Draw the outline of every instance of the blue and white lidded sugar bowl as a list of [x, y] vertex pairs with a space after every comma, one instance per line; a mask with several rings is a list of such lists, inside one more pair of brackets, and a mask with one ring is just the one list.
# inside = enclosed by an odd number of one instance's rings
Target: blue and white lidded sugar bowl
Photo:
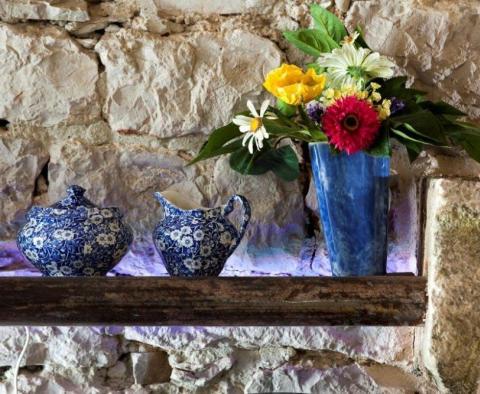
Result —
[[84, 196], [85, 191], [82, 187], [74, 185], [67, 188], [67, 196], [62, 200], [48, 207], [33, 206], [26, 216], [27, 222], [20, 230], [17, 236], [17, 244], [19, 249], [25, 257], [29, 261], [46, 276], [103, 276], [116, 265], [126, 253], [133, 238], [132, 232], [128, 225], [122, 223], [122, 215], [118, 208], [98, 208]]

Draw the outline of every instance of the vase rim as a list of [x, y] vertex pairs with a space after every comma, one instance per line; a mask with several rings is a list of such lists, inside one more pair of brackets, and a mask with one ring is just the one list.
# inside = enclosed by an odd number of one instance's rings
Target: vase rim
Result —
[[314, 142], [310, 142], [307, 144], [312, 145], [328, 145], [328, 141], [318, 141]]

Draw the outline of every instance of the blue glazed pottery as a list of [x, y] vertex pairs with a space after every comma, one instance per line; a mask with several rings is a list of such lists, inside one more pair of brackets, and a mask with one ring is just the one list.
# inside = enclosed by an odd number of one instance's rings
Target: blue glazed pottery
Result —
[[309, 145], [313, 172], [322, 223], [333, 276], [357, 276], [380, 275], [386, 275], [388, 206], [389, 196], [389, 180], [390, 160], [389, 156], [373, 156], [363, 152], [359, 152], [351, 155], [344, 153], [333, 153], [327, 143], [314, 143]]
[[[164, 209], [164, 218], [155, 228], [153, 234], [153, 240], [156, 247], [168, 272], [172, 276], [192, 277], [211, 276], [218, 276], [222, 270], [227, 259], [234, 251], [242, 239], [250, 219], [250, 207], [248, 201], [241, 195], [233, 195], [225, 206], [209, 209], [202, 209], [182, 210], [171, 203], [158, 192], [154, 195]], [[238, 231], [227, 217], [233, 210], [236, 201], [242, 204], [243, 208], [242, 222]]]
[[74, 185], [68, 188], [66, 198], [48, 207], [33, 207], [26, 215], [27, 223], [22, 227], [17, 236], [17, 244], [19, 249], [25, 257], [29, 261], [46, 276], [103, 276], [120, 261], [127, 251], [133, 237], [130, 228], [122, 222], [122, 215], [117, 208], [98, 208], [84, 196], [85, 190], [79, 186]]

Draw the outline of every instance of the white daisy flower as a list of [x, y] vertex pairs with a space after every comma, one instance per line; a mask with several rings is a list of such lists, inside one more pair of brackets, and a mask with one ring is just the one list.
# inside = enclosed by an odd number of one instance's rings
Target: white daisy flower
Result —
[[102, 209], [101, 211], [101, 215], [105, 218], [111, 218], [113, 215], [112, 211], [108, 209]]
[[204, 257], [209, 256], [211, 253], [211, 249], [210, 245], [202, 245], [200, 249], [200, 255]]
[[269, 100], [266, 100], [262, 103], [259, 114], [250, 100], [247, 101], [247, 106], [251, 113], [252, 117], [241, 115], [237, 115], [232, 121], [235, 125], [239, 126], [240, 132], [245, 134], [242, 141], [242, 145], [246, 146], [248, 142], [248, 151], [253, 154], [254, 146], [254, 142], [257, 150], [261, 150], [263, 146], [263, 140], [270, 138], [263, 124], [263, 118], [272, 119], [276, 119], [275, 115], [268, 113], [266, 114], [269, 104]]
[[116, 241], [116, 237], [112, 234], [107, 234], [103, 233], [96, 236], [96, 242], [103, 246], [109, 245], [113, 245]]
[[192, 246], [194, 242], [193, 243], [193, 238], [189, 236], [185, 236], [180, 240], [180, 244], [184, 247], [190, 247]]
[[393, 76], [393, 71], [394, 63], [386, 57], [381, 55], [366, 48], [356, 48], [353, 41], [344, 43], [341, 48], [336, 48], [330, 53], [323, 53], [316, 61], [319, 66], [327, 68], [327, 72], [329, 77], [330, 85], [334, 87], [340, 87], [344, 85], [354, 85], [362, 88], [368, 80], [376, 78], [389, 78]]
[[191, 234], [192, 231], [190, 227], [186, 226], [183, 226], [181, 229], [182, 234]]
[[95, 214], [90, 217], [89, 222], [94, 224], [97, 225], [102, 223], [103, 221], [103, 216], [99, 214]]
[[83, 264], [84, 263], [80, 260], [77, 260], [72, 263], [74, 267], [78, 269], [78, 268], [82, 268]]
[[223, 245], [227, 245], [231, 244], [232, 241], [231, 234], [227, 232], [222, 232], [220, 238], [220, 243]]
[[45, 265], [45, 269], [52, 273], [56, 273], [58, 271], [58, 267], [56, 262], [49, 262], [49, 263]]
[[74, 237], [74, 232], [70, 230], [58, 229], [54, 231], [53, 236], [55, 238], [59, 240], [72, 240]]
[[116, 222], [112, 222], [114, 223], [110, 223], [109, 227], [111, 231], [117, 232], [120, 231], [120, 227], [118, 223]]
[[88, 208], [87, 211], [90, 216], [93, 215], [99, 214], [100, 212], [99, 208], [95, 208], [97, 207], [93, 208]]
[[196, 230], [193, 234], [193, 236], [196, 241], [200, 241], [204, 239], [204, 232], [201, 230]]
[[202, 266], [202, 261], [198, 259], [196, 259], [188, 258], [184, 260], [184, 265], [192, 272], [201, 268]]
[[69, 275], [72, 274], [73, 270], [72, 271], [71, 267], [67, 266], [64, 266], [60, 267], [60, 269], [61, 273], [65, 275]]
[[92, 276], [95, 272], [96, 271], [92, 268], [90, 267], [86, 267], [83, 269], [83, 273], [88, 276]]
[[25, 254], [28, 259], [31, 260], [36, 261], [38, 260], [38, 256], [37, 252], [36, 252], [32, 250], [26, 250]]
[[182, 234], [181, 231], [177, 230], [173, 230], [170, 234], [170, 238], [175, 241], [180, 239]]
[[44, 243], [45, 239], [44, 237], [34, 237], [32, 241], [33, 245], [37, 248], [39, 249], [42, 248]]

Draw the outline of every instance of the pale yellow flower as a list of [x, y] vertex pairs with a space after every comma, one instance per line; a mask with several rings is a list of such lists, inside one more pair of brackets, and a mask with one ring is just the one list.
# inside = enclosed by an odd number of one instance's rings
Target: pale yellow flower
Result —
[[382, 97], [381, 97], [380, 93], [379, 93], [375, 91], [373, 92], [372, 92], [370, 96], [372, 101], [374, 102], [378, 102], [380, 101]]
[[389, 117], [391, 113], [390, 109], [391, 105], [391, 101], [387, 99], [384, 99], [381, 105], [377, 106], [377, 110], [379, 114], [379, 118], [380, 120], [384, 120]]

